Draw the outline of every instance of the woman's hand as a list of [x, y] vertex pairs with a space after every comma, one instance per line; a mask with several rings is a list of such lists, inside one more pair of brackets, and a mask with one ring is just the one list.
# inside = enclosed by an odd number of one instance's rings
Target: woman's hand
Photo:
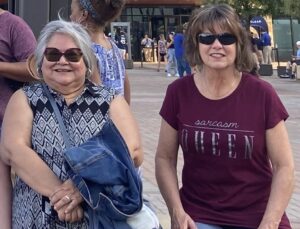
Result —
[[171, 219], [171, 229], [197, 229], [197, 228], [194, 222], [188, 214], [184, 211], [178, 211], [174, 210]]
[[65, 213], [68, 206], [68, 205], [63, 206], [65, 207], [59, 208], [61, 209], [57, 211], [58, 217], [61, 221], [65, 221], [71, 223], [77, 222], [82, 220], [83, 216], [83, 210], [81, 206], [78, 206], [74, 208], [71, 212], [67, 213]]
[[62, 209], [64, 209], [64, 213], [67, 214], [71, 213], [77, 207], [78, 207], [83, 200], [78, 189], [76, 188], [71, 180], [72, 179], [67, 179], [62, 185], [55, 189], [54, 193], [49, 197], [51, 205], [53, 205], [55, 210], [60, 213]]

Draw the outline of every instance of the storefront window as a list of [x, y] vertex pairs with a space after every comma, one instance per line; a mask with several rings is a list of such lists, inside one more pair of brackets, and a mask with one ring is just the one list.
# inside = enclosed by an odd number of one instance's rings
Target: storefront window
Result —
[[282, 19], [274, 19], [273, 21], [273, 25], [274, 43], [278, 48], [279, 60], [282, 61], [286, 61], [290, 59], [291, 55], [295, 55], [296, 50], [296, 46], [295, 45], [296, 41], [300, 40], [300, 25], [298, 20], [293, 20], [284, 18]]
[[166, 35], [170, 32], [175, 31], [177, 26], [184, 23], [188, 21], [190, 15], [194, 7], [175, 8], [169, 7], [145, 7], [141, 8], [135, 7], [128, 7], [123, 10], [122, 15], [120, 19], [124, 22], [131, 22], [132, 45], [131, 43], [132, 51], [132, 57], [135, 61], [140, 59], [140, 52], [141, 48], [140, 46], [140, 42], [146, 32], [151, 38], [156, 38], [162, 33]]

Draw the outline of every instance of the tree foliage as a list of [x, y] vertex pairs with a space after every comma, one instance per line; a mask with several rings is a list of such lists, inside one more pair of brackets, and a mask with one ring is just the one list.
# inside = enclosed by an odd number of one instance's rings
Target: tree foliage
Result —
[[237, 13], [245, 19], [250, 18], [255, 15], [259, 15], [263, 16], [268, 15], [272, 15], [278, 17], [282, 16], [286, 16], [300, 19], [300, 0], [203, 0], [201, 4], [211, 4], [226, 3], [230, 5], [236, 9]]
[[[287, 16], [291, 16], [291, 17], [300, 19], [300, 1], [298, 0], [285, 0], [281, 9], [280, 13], [281, 13]], [[278, 16], [280, 16], [280, 14], [275, 14]]]
[[[279, 14], [279, 12], [283, 12], [284, 4], [285, 0], [203, 0], [202, 3], [205, 4], [213, 4], [226, 3], [232, 6], [244, 21], [249, 25], [250, 19], [254, 16], [259, 15], [263, 16], [268, 15], [272, 15]], [[293, 0], [288, 0], [291, 1]]]

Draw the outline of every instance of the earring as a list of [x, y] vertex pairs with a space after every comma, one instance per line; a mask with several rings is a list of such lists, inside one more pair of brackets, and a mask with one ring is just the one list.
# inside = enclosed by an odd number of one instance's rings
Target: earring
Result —
[[43, 79], [42, 71], [40, 67], [39, 66], [36, 70], [37, 74], [37, 76], [39, 79]]
[[86, 75], [85, 77], [88, 79], [90, 79], [92, 75], [92, 70], [89, 68], [87, 68]]

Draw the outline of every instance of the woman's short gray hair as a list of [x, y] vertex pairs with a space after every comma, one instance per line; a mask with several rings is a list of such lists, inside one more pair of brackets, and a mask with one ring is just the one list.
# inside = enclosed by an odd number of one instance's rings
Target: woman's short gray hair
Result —
[[51, 21], [45, 25], [40, 34], [35, 52], [36, 62], [36, 66], [38, 70], [38, 74], [41, 74], [41, 67], [43, 62], [44, 52], [50, 39], [52, 38], [52, 36], [58, 33], [67, 35], [71, 37], [74, 41], [76, 45], [80, 48], [83, 54], [83, 59], [85, 64], [88, 71], [91, 72], [96, 61], [94, 53], [92, 49], [92, 43], [89, 35], [85, 29], [81, 25], [77, 23], [65, 21], [61, 19], [59, 20]]

